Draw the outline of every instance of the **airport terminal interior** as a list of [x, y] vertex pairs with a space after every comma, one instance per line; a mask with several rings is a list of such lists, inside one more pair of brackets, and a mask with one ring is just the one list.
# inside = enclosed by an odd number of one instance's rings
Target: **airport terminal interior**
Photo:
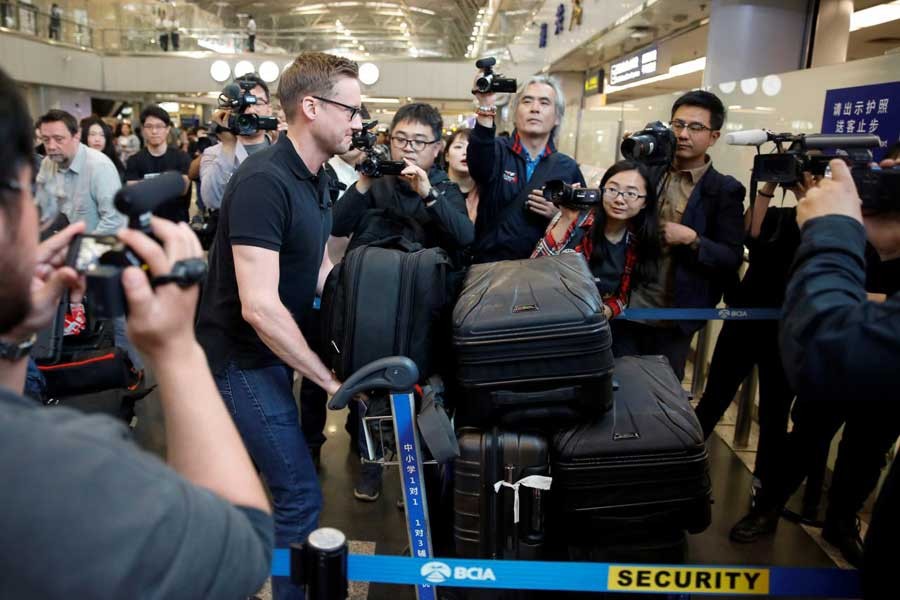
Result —
[[[397, 160], [403, 152], [427, 152], [426, 138], [412, 137], [416, 126], [429, 133], [434, 125], [403, 107], [422, 103], [439, 111], [437, 165], [443, 165], [470, 214], [459, 213], [474, 234], [474, 247], [487, 226], [484, 199], [505, 185], [540, 175], [519, 131], [531, 131], [538, 121], [522, 115], [534, 89], [550, 89], [546, 109], [558, 117], [540, 147], [538, 169], [551, 153], [573, 158], [579, 175], [568, 180], [609, 199], [610, 169], [630, 151], [633, 163], [662, 164], [654, 153], [665, 153], [667, 139], [676, 158], [701, 139], [711, 141], [699, 163], [666, 174], [682, 186], [682, 205], [666, 205], [667, 191], [659, 191], [659, 227], [655, 233], [665, 244], [674, 243], [666, 226], [698, 218], [704, 228], [726, 217], [715, 206], [691, 212], [699, 182], [718, 172], [724, 184], [741, 189], [740, 210], [731, 215], [741, 224], [754, 218], [754, 202], [769, 202], [767, 210], [795, 211], [797, 187], [779, 172], [775, 179], [760, 177], [763, 153], [793, 151], [797, 161], [813, 161], [825, 144], [805, 146], [817, 133], [879, 138], [858, 153], [863, 142], [838, 153], [863, 163], [900, 156], [900, 0], [0, 0], [0, 65], [23, 98], [33, 119], [62, 110], [104, 139], [95, 147], [83, 129], [82, 140], [117, 161], [122, 182], [155, 177], [153, 169], [141, 171], [142, 148], [176, 149], [181, 157], [165, 169], [179, 169], [190, 183], [189, 202], [175, 220], [187, 220], [209, 250], [209, 260], [225, 243], [218, 208], [227, 199], [242, 167], [233, 165], [218, 188], [202, 185], [206, 155], [230, 138], [232, 153], [239, 124], [215, 122], [226, 108], [271, 117], [271, 124], [237, 134], [238, 139], [273, 145], [285, 137], [296, 108], [285, 108], [279, 95], [300, 56], [316, 52], [349, 59], [357, 65], [363, 111], [330, 98], [322, 101], [348, 109], [353, 124], [371, 122], [375, 149], [353, 159]], [[807, 462], [802, 484], [776, 505], [776, 527], [758, 523], [749, 540], [736, 527], [748, 513], [760, 515], [760, 496], [772, 489], [762, 484], [758, 457], [769, 451], [767, 466], [777, 465], [788, 450], [782, 438], [806, 413], [796, 401], [791, 419], [784, 418], [781, 437], [768, 431], [773, 427], [767, 395], [784, 394], [772, 371], [771, 350], [760, 339], [766, 336], [776, 349], [778, 315], [753, 318], [754, 309], [779, 310], [781, 305], [756, 304], [752, 293], [735, 302], [727, 290], [710, 303], [677, 304], [676, 299], [708, 285], [704, 274], [704, 235], [714, 240], [722, 231], [699, 234], [673, 252], [660, 250], [665, 265], [693, 251], [692, 280], [674, 276], [664, 283], [661, 305], [648, 300], [636, 290], [630, 298], [620, 289], [619, 305], [615, 306], [616, 285], [595, 309], [611, 322], [614, 351], [620, 323], [631, 310], [678, 307], [710, 310], [693, 320], [667, 321], [642, 347], [654, 348], [654, 339], [684, 339], [680, 356], [673, 361], [667, 348], [638, 354], [665, 354], [674, 363], [685, 401], [696, 409], [713, 382], [722, 414], [704, 418], [702, 434], [692, 412], [687, 417], [697, 434], [705, 437], [709, 517], [685, 536], [680, 561], [693, 566], [818, 567], [851, 571], [860, 566], [859, 540], [864, 538], [888, 468], [893, 460], [900, 425], [879, 452], [857, 453], [854, 465], [867, 460], [881, 470], [859, 506], [840, 517], [841, 530], [828, 510], [848, 478], [836, 476], [841, 452], [852, 453], [851, 443], [842, 444], [844, 422], [861, 417], [843, 415]], [[317, 524], [344, 532], [352, 554], [415, 556], [415, 534], [408, 530], [403, 453], [379, 450], [382, 438], [393, 440], [389, 410], [380, 419], [361, 417], [358, 410], [328, 410], [316, 443], [308, 423], [302, 424], [324, 499]], [[156, 385], [157, 375], [136, 356], [129, 364], [135, 377], [108, 389], [77, 388], [72, 394], [59, 385], [59, 362], [37, 362], [38, 401], [55, 411], [61, 405], [91, 413], [104, 413], [127, 424], [138, 446], [165, 461], [167, 429]], [[461, 554], [459, 493], [462, 466], [426, 466], [435, 557], [520, 558], [517, 553]], [[350, 581], [349, 598], [396, 599], [418, 597], [416, 586]], [[743, 230], [732, 247], [717, 246], [736, 258], [731, 271], [734, 287], [756, 257], [764, 256], [757, 239], [746, 245]], [[322, 396], [302, 391], [316, 386], [296, 372], [291, 385], [298, 417], [324, 413]], [[522, 166], [509, 166], [497, 158], [492, 166], [473, 161], [473, 149], [483, 135], [508, 136], [497, 144]], [[755, 280], [788, 276], [794, 248], [771, 248]], [[673, 562], [650, 532], [643, 547], [640, 536], [632, 539], [636, 555], [625, 560], [662, 564]], [[872, 296], [891, 296], [900, 286], [896, 262], [884, 261], [881, 276], [873, 277]], [[542, 313], [538, 292], [524, 284], [512, 292], [513, 313]], [[724, 111], [724, 122], [715, 123], [716, 108], [688, 103], [678, 114], [672, 104], [696, 90], [714, 94]], [[464, 382], [447, 382], [448, 407], [468, 406], [469, 395], [488, 403]], [[550, 540], [564, 539], [575, 531], [550, 531], [562, 522], [549, 515], [530, 515]], [[531, 385], [525, 375], [510, 398], [551, 394], [547, 381]], [[440, 359], [448, 379], [457, 372], [451, 347], [469, 347], [444, 338]], [[609, 382], [614, 396], [629, 390], [619, 354]], [[611, 204], [658, 197], [613, 187]], [[327, 311], [298, 323], [305, 339], [322, 327]], [[530, 496], [522, 511], [542, 511], [533, 488], [516, 488], [516, 519], [519, 495]], [[616, 403], [614, 432], [621, 432], [635, 412]], [[35, 124], [35, 153], [47, 154], [53, 139]], [[337, 265], [345, 253], [347, 232], [324, 252]], [[609, 531], [599, 527], [590, 543], [599, 563]], [[336, 179], [361, 177], [351, 162], [331, 170]], [[204, 284], [198, 320], [216, 300], [206, 301], [217, 288]], [[545, 245], [553, 246], [561, 233], [544, 217], [540, 230], [549, 224]], [[794, 223], [794, 211], [768, 230], [773, 237]], [[641, 500], [635, 500], [622, 522], [634, 528]], [[379, 305], [383, 290], [359, 290], [367, 299], [361, 303]], [[493, 72], [481, 95], [472, 95], [475, 78]], [[630, 250], [622, 250], [619, 275], [638, 232], [628, 229], [626, 244]], [[497, 422], [479, 421], [485, 438], [498, 435]], [[339, 220], [343, 190], [332, 197], [335, 228]], [[268, 581], [256, 595], [264, 599], [280, 597]], [[433, 166], [424, 179], [433, 193], [440, 186]], [[428, 219], [436, 219], [432, 195], [423, 195]], [[134, 353], [118, 333], [103, 339]], [[471, 259], [468, 250], [448, 250], [453, 261]], [[103, 320], [93, 314], [91, 293], [85, 298], [89, 320]], [[713, 598], [742, 597], [721, 587]], [[582, 487], [574, 496], [580, 501], [595, 497]], [[372, 188], [405, 176], [384, 175]], [[376, 451], [363, 462], [367, 437]], [[259, 146], [236, 156], [251, 161]], [[453, 148], [462, 140], [462, 159], [454, 159]], [[582, 363], [577, 351], [560, 360]], [[267, 485], [265, 464], [253, 456]], [[608, 228], [604, 248], [626, 246], [610, 241]], [[326, 340], [313, 347], [324, 359]], [[47, 179], [38, 174], [37, 199]], [[490, 509], [480, 519], [503, 519]], [[65, 318], [78, 329], [77, 311]], [[525, 203], [524, 196], [508, 195], [507, 201]], [[475, 174], [492, 169], [485, 184]], [[591, 223], [575, 222], [564, 235]], [[649, 438], [653, 429], [626, 435]], [[786, 418], [794, 392], [781, 408]], [[627, 150], [623, 139], [642, 139]], [[537, 555], [544, 560], [557, 560], [559, 555]], [[164, 131], [163, 146], [152, 137]], [[493, 131], [484, 127], [484, 119], [493, 120]], [[568, 597], [568, 593], [548, 593], [546, 597]], [[566, 474], [551, 473], [564, 485]], [[511, 504], [498, 512], [509, 518]], [[769, 163], [773, 172], [786, 163]], [[775, 451], [763, 444], [784, 444]], [[303, 405], [318, 403], [318, 412]]]

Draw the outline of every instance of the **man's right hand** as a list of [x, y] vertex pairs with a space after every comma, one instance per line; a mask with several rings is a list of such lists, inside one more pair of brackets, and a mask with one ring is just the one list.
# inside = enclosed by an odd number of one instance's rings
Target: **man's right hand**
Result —
[[237, 139], [234, 134], [227, 130], [229, 117], [232, 111], [228, 109], [217, 109], [213, 114], [211, 119], [213, 123], [217, 124], [220, 128], [216, 135], [224, 148], [228, 149], [233, 148], [236, 144]]
[[[483, 72], [480, 71], [473, 81], [472, 91], [475, 97], [476, 105], [477, 103], [476, 110], [481, 107], [496, 107], [496, 93], [481, 93], [476, 91], [475, 84], [478, 78], [483, 77]], [[493, 126], [494, 117], [481, 116], [477, 116], [478, 124], [489, 127]]]
[[[151, 287], [147, 274], [137, 267], [130, 267], [123, 273], [123, 284], [129, 308], [128, 322], [128, 336], [138, 349], [152, 361], [171, 357], [192, 347], [196, 340], [194, 335], [193, 318], [199, 295], [198, 285], [183, 288], [173, 283], [161, 285], [155, 289]], [[203, 253], [199, 240], [186, 223], [176, 224], [163, 218], [153, 217], [151, 221], [152, 232], [162, 242], [162, 246], [138, 230], [126, 229], [119, 232], [118, 237], [148, 264], [152, 276], [162, 276], [171, 273], [173, 265], [178, 261], [194, 258], [201, 258]]]

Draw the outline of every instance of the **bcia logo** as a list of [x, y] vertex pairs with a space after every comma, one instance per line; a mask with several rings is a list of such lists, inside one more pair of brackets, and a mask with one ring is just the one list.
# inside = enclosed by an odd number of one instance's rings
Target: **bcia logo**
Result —
[[491, 581], [496, 581], [496, 578], [491, 568], [471, 567], [465, 567], [459, 566], [451, 570], [451, 567], [445, 563], [433, 561], [424, 564], [420, 569], [420, 573], [428, 582], [437, 584], [445, 582], [449, 579], [460, 580]]

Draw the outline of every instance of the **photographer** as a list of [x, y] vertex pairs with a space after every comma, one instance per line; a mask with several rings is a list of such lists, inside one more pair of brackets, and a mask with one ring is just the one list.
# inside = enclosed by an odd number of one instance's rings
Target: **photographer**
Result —
[[[201, 191], [204, 204], [207, 208], [218, 210], [221, 206], [226, 186], [238, 168], [249, 156], [267, 148], [270, 144], [265, 130], [259, 130], [251, 135], [237, 136], [227, 130], [227, 123], [232, 111], [221, 108], [214, 113], [213, 122], [220, 126], [217, 134], [219, 144], [207, 148], [203, 153], [200, 164]], [[256, 84], [249, 93], [256, 98], [256, 103], [248, 105], [241, 114], [253, 114], [261, 116], [272, 116], [268, 86], [258, 75], [251, 73], [236, 79], [234, 83]]]
[[[303, 53], [296, 59], [280, 77], [278, 94], [288, 120], [288, 130], [273, 146], [248, 158], [229, 183], [223, 198], [218, 231], [210, 255], [210, 274], [203, 291], [197, 326], [199, 340], [206, 351], [218, 386], [246, 444], [273, 497], [277, 546], [303, 541], [317, 526], [322, 503], [321, 492], [314, 465], [298, 421], [298, 412], [292, 389], [294, 371], [333, 394], [341, 384], [310, 348], [301, 329], [309, 317], [325, 271], [330, 264], [325, 257], [325, 246], [331, 229], [330, 180], [322, 166], [331, 156], [348, 152], [354, 131], [362, 127], [359, 111], [361, 96], [356, 62], [321, 53]], [[274, 579], [274, 598], [302, 597], [283, 577]]]
[[140, 120], [146, 146], [127, 161], [125, 177], [127, 184], [133, 184], [141, 180], [151, 178], [168, 171], [177, 171], [182, 174], [185, 186], [183, 194], [178, 201], [164, 204], [153, 213], [174, 222], [188, 222], [191, 199], [191, 183], [188, 177], [191, 161], [187, 153], [168, 145], [167, 139], [172, 127], [171, 120], [168, 113], [158, 105], [149, 105], [140, 113]]
[[[892, 282], [893, 293], [883, 304], [867, 301], [864, 252], [866, 236], [883, 261], [900, 258], [900, 222], [895, 211], [862, 215], [856, 188], [845, 162], [835, 160], [830, 163], [834, 179], [823, 181], [799, 202], [797, 219], [802, 229], [802, 243], [794, 259], [793, 276], [788, 287], [780, 338], [785, 369], [799, 396], [795, 409], [795, 424], [772, 486], [763, 486], [755, 509], [736, 525], [731, 534], [749, 542], [776, 529], [781, 507], [798, 486], [815, 456], [826, 453], [831, 439], [846, 418], [847, 423], [835, 467], [823, 537], [838, 547], [849, 561], [857, 565], [861, 561], [856, 513], [877, 483], [883, 463], [883, 457], [897, 436], [896, 378], [891, 376], [891, 366], [900, 354], [897, 282]], [[859, 397], [877, 403], [875, 407], [847, 401]], [[865, 556], [865, 569], [870, 572], [869, 556]], [[884, 558], [876, 558], [875, 570], [884, 566], [877, 564]], [[886, 492], [897, 485], [885, 484]], [[870, 532], [877, 531], [874, 520]], [[879, 507], [888, 501], [880, 498]]]
[[514, 101], [515, 131], [512, 138], [495, 137], [496, 93], [474, 93], [478, 105], [477, 122], [471, 133], [467, 150], [469, 172], [480, 190], [480, 195], [472, 256], [475, 263], [528, 258], [557, 210], [550, 202], [544, 199], [540, 189], [545, 181], [559, 179], [567, 183], [585, 184], [578, 166], [572, 158], [556, 151], [555, 142], [566, 107], [560, 83], [553, 77], [533, 76], [526, 82]]
[[361, 174], [359, 180], [345, 192], [335, 207], [332, 236], [363, 235], [361, 229], [372, 223], [364, 217], [371, 209], [386, 210], [387, 218], [412, 219], [424, 229], [424, 240], [409, 240], [423, 242], [426, 247], [441, 247], [453, 256], [458, 256], [473, 241], [474, 229], [467, 216], [464, 199], [459, 189], [435, 163], [442, 150], [443, 119], [437, 109], [425, 103], [413, 103], [401, 107], [394, 116], [391, 127], [390, 147], [392, 160], [405, 162], [406, 166], [398, 177], [374, 178]]
[[[681, 96], [673, 105], [670, 126], [675, 136], [676, 147], [672, 164], [653, 168], [652, 175], [659, 191], [659, 214], [663, 245], [658, 276], [643, 282], [633, 290], [630, 306], [636, 308], [711, 308], [717, 305], [727, 284], [733, 281], [742, 260], [744, 187], [736, 180], [715, 170], [707, 151], [719, 138], [725, 119], [725, 109], [719, 98], [707, 91], [692, 91]], [[683, 379], [686, 359], [694, 333], [704, 325], [702, 321], [642, 322], [615, 320], [613, 326], [614, 352], [617, 356], [659, 354], [666, 356], [679, 379]]]
[[[272, 550], [272, 523], [264, 490], [217, 391], [184, 313], [193, 312], [198, 289], [166, 285], [151, 288], [146, 274], [132, 267], [122, 279], [130, 309], [130, 335], [156, 372], [165, 419], [169, 467], [135, 447], [124, 425], [110, 419], [58, 407], [50, 411], [20, 396], [33, 334], [49, 324], [65, 289], [80, 290], [83, 285], [74, 269], [63, 265], [71, 239], [86, 230], [83, 223], [74, 224], [38, 246], [37, 213], [31, 195], [31, 122], [14, 82], [0, 71], [0, 263], [0, 414], [0, 434], [5, 450], [0, 456], [4, 509], [0, 518], [0, 548], [5, 559], [0, 567], [0, 596], [26, 598], [178, 597], [229, 598], [244, 597], [259, 589], [268, 576]], [[134, 229], [120, 232], [120, 238], [148, 263], [152, 276], [168, 275], [177, 261], [200, 256], [199, 244], [186, 227], [154, 218], [152, 228], [163, 247]]]

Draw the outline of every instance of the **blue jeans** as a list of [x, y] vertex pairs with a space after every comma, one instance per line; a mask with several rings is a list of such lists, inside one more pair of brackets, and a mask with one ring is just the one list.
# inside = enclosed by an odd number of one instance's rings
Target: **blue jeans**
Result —
[[[240, 369], [231, 363], [222, 374], [215, 376], [216, 384], [232, 416], [252, 459], [260, 470], [272, 496], [274, 513], [276, 547], [284, 548], [292, 543], [303, 542], [317, 526], [322, 505], [322, 495], [314, 465], [298, 421], [298, 409], [292, 393], [293, 370], [283, 365], [254, 369]], [[304, 597], [302, 591], [292, 586], [287, 578], [273, 578], [273, 597], [277, 600], [292, 600]]]

